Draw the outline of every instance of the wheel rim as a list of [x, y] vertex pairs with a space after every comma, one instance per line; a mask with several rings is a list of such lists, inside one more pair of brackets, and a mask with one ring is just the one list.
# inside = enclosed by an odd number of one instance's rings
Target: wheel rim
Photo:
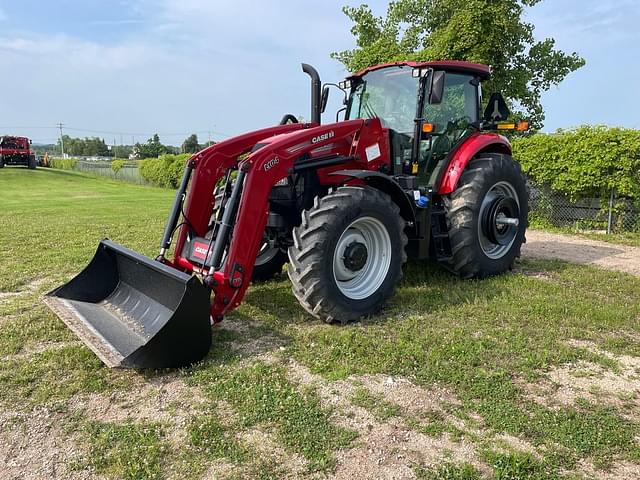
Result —
[[279, 249], [274, 247], [270, 246], [269, 242], [265, 241], [261, 246], [260, 250], [256, 258], [255, 265], [260, 266], [265, 264], [269, 262], [275, 258], [279, 251]]
[[510, 250], [516, 238], [519, 228], [520, 207], [519, 200], [516, 190], [510, 183], [503, 181], [495, 184], [488, 190], [481, 204], [478, 223], [478, 235], [480, 246], [487, 257], [493, 259], [499, 259], [505, 256]]
[[363, 217], [352, 222], [342, 234], [337, 243], [333, 256], [333, 265], [334, 279], [338, 288], [342, 294], [351, 299], [358, 300], [367, 298], [376, 292], [385, 280], [390, 266], [392, 252], [390, 236], [384, 224], [379, 220], [372, 217]]

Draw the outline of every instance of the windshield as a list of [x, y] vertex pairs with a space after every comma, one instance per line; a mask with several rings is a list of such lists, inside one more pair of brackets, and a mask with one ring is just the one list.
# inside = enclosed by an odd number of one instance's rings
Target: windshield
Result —
[[417, 78], [412, 77], [412, 68], [408, 66], [393, 66], [370, 72], [363, 76], [352, 91], [346, 119], [369, 118], [380, 118], [384, 127], [389, 128], [401, 133], [412, 135], [414, 130], [415, 122], [418, 82]]

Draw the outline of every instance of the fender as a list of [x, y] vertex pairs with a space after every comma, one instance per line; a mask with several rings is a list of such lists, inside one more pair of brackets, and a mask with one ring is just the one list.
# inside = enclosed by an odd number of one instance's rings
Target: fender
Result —
[[330, 175], [337, 175], [362, 180], [367, 184], [389, 195], [395, 203], [399, 206], [401, 215], [405, 220], [415, 225], [415, 213], [413, 205], [402, 188], [392, 177], [377, 171], [361, 170], [342, 170], [330, 173]]
[[464, 170], [473, 157], [474, 157], [481, 151], [494, 151], [511, 155], [511, 146], [508, 140], [503, 136], [494, 133], [480, 132], [476, 132], [470, 136], [454, 151], [446, 169], [440, 177], [439, 184], [435, 190], [441, 195], [449, 194], [455, 190]]

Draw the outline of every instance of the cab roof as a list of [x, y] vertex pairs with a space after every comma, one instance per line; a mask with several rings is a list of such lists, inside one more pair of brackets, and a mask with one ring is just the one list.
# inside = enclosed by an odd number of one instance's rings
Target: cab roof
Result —
[[349, 76], [348, 78], [358, 78], [372, 71], [394, 66], [422, 67], [426, 67], [448, 71], [463, 73], [467, 73], [479, 76], [483, 80], [487, 80], [491, 74], [491, 68], [487, 65], [463, 61], [453, 60], [448, 60], [444, 61], [430, 61], [426, 62], [404, 61], [381, 64], [365, 68]]

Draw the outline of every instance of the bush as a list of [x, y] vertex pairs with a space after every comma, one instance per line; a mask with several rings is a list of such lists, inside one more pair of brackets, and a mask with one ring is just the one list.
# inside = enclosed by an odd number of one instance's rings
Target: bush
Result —
[[52, 168], [60, 169], [65, 170], [72, 170], [75, 168], [77, 160], [75, 159], [50, 159], [50, 163]]
[[113, 160], [111, 163], [111, 168], [114, 173], [115, 176], [117, 176], [118, 172], [123, 168], [125, 164], [125, 160], [116, 159], [118, 160]]
[[178, 188], [184, 171], [187, 159], [192, 155], [188, 154], [182, 154], [178, 155], [166, 154], [156, 158], [143, 159], [139, 163], [139, 168], [140, 174], [144, 179], [157, 186], [172, 188]]
[[513, 140], [514, 155], [520, 162], [525, 172], [536, 183], [549, 186], [553, 190], [565, 193], [574, 198], [585, 196], [607, 196], [613, 188], [618, 196], [636, 199], [640, 199], [640, 130], [613, 128], [603, 126], [583, 126], [573, 130], [560, 130], [554, 134], [538, 134]]

